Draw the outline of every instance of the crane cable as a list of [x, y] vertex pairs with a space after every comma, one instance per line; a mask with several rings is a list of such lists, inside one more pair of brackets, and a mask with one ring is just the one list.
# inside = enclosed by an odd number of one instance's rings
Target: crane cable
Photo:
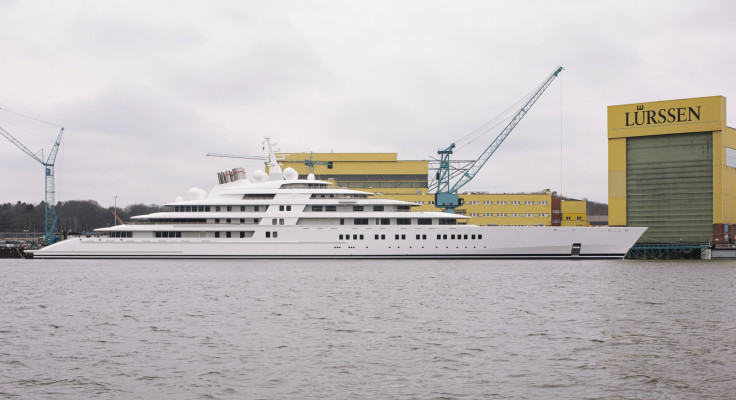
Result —
[[459, 151], [477, 140], [491, 132], [500, 125], [512, 119], [515, 114], [519, 109], [521, 105], [525, 103], [543, 86], [546, 80], [521, 98], [501, 113], [489, 121], [462, 137], [457, 140], [456, 143], [462, 143], [455, 148]]
[[59, 128], [62, 128], [62, 126], [46, 121], [33, 117], [13, 111], [3, 107], [0, 107], [0, 110], [2, 110], [30, 119]]

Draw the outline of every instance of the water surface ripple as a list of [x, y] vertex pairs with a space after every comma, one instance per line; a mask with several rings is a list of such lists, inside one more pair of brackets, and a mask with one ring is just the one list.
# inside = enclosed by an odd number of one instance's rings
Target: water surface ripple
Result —
[[736, 262], [510, 261], [108, 261], [0, 260], [0, 398], [37, 399], [140, 399], [163, 398], [190, 399], [652, 399], [734, 399], [736, 391]]

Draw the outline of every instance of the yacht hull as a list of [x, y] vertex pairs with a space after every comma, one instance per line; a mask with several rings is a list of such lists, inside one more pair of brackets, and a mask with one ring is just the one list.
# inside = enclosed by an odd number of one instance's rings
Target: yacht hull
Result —
[[[73, 237], [34, 252], [34, 258], [51, 259], [322, 259], [622, 259], [646, 229], [637, 227], [560, 227], [538, 226], [459, 226], [447, 226], [392, 228], [372, 226], [363, 228], [338, 226], [312, 227], [289, 226], [281, 227], [259, 227], [250, 238], [151, 238], [147, 239], [94, 237]], [[279, 232], [274, 239], [273, 232]]]

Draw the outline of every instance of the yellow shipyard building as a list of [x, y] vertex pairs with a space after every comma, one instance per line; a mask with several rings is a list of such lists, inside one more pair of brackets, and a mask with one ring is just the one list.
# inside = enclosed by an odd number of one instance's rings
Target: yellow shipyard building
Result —
[[733, 243], [736, 224], [736, 130], [726, 126], [726, 99], [720, 96], [608, 106], [609, 226], [648, 226], [648, 230], [639, 243]]
[[[338, 186], [377, 193], [377, 197], [387, 197], [419, 204], [415, 209], [425, 211], [438, 211], [434, 204], [434, 193], [428, 193], [429, 162], [425, 160], [399, 160], [396, 153], [280, 153], [284, 167], [292, 167], [302, 176], [306, 176], [309, 172], [308, 164], [312, 164], [313, 172], [318, 179], [332, 181]], [[459, 195], [465, 204], [455, 212], [471, 217], [466, 223], [480, 225], [543, 225], [566, 226], [587, 226], [586, 209], [586, 201], [559, 200], [548, 189], [538, 193], [512, 194], [470, 193]]]

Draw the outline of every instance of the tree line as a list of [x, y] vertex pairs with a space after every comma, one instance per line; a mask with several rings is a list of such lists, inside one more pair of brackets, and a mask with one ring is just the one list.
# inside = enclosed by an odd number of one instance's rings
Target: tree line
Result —
[[[115, 224], [113, 212], [114, 207], [104, 207], [92, 200], [73, 200], [57, 203], [56, 210], [58, 218], [56, 227], [58, 232], [90, 232], [97, 228], [110, 226]], [[14, 203], [6, 203], [0, 204], [0, 232], [36, 232], [43, 233], [45, 229], [45, 202], [35, 204], [20, 202]], [[129, 221], [132, 216], [147, 214], [163, 210], [163, 206], [155, 205], [134, 204], [123, 207], [117, 207], [117, 215], [124, 221]]]

